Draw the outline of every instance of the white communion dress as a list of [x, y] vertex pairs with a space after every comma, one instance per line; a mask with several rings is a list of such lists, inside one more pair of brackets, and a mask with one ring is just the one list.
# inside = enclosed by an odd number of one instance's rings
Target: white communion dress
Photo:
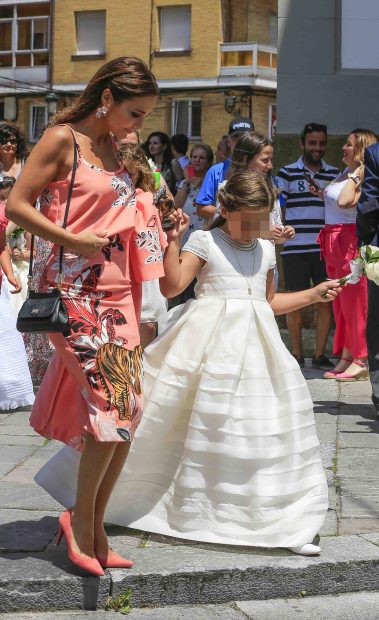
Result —
[[[145, 351], [145, 404], [143, 417], [126, 464], [112, 495], [106, 514], [106, 522], [184, 539], [226, 544], [262, 547], [291, 547], [311, 542], [323, 523], [328, 506], [326, 477], [322, 466], [311, 398], [299, 366], [282, 341], [271, 307], [266, 300], [266, 279], [268, 271], [275, 267], [275, 251], [271, 241], [257, 240], [249, 245], [233, 242], [220, 228], [210, 231], [195, 231], [183, 250], [193, 252], [207, 261], [202, 269], [195, 289], [197, 299], [186, 302], [179, 317]], [[66, 506], [73, 504], [78, 457], [71, 448], [65, 447], [37, 474], [37, 482]]]
[[10, 305], [10, 296], [6, 279], [4, 276], [0, 282], [0, 345], [1, 349], [0, 356], [0, 411], [11, 410], [24, 406], [32, 405], [35, 399], [34, 395], [32, 382], [28, 366], [24, 343], [22, 336], [16, 329], [16, 317]]

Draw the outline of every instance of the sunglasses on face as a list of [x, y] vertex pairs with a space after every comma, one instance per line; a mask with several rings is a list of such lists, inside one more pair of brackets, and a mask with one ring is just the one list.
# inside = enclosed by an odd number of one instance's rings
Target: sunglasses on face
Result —
[[0, 137], [0, 143], [1, 145], [5, 145], [9, 143], [9, 144], [13, 145], [17, 145], [17, 139], [13, 138], [4, 137]]

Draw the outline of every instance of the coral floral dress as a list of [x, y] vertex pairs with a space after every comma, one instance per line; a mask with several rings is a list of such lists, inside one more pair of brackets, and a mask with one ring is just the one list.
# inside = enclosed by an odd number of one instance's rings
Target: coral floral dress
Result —
[[[114, 172], [105, 171], [85, 161], [78, 146], [78, 164], [68, 217], [67, 229], [74, 233], [106, 230], [110, 243], [96, 256], [87, 258], [65, 248], [63, 266], [64, 281], [62, 291], [70, 320], [71, 333], [65, 338], [60, 334], [52, 334], [51, 338], [56, 350], [42, 383], [31, 416], [31, 424], [40, 435], [60, 440], [80, 450], [86, 434], [91, 432], [97, 440], [115, 442], [132, 440], [142, 414], [142, 354], [139, 337], [139, 317], [141, 302], [141, 282], [163, 276], [163, 249], [166, 243], [153, 202], [141, 201], [124, 167]], [[50, 183], [41, 196], [41, 212], [57, 225], [62, 225], [71, 174], [64, 180]], [[40, 281], [40, 290], [56, 285], [59, 268], [59, 246], [53, 246]]]

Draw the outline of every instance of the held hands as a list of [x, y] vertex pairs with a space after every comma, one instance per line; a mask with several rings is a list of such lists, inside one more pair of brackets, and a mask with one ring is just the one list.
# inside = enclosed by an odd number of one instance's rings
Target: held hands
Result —
[[314, 303], [334, 301], [338, 296], [341, 292], [342, 288], [338, 279], [334, 280], [329, 280], [321, 283], [313, 288], [312, 290], [314, 294]]
[[89, 231], [75, 234], [73, 242], [70, 243], [71, 247], [82, 256], [89, 257], [95, 256], [101, 252], [102, 248], [109, 244], [109, 238], [106, 236], [108, 231], [104, 230], [97, 233]]

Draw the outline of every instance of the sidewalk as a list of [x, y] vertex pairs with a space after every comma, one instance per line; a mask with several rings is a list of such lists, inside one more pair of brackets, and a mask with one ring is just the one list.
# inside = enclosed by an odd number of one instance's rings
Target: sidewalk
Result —
[[223, 604], [231, 601], [258, 600], [313, 595], [379, 590], [379, 424], [371, 404], [369, 382], [343, 383], [322, 380], [320, 372], [307, 367], [304, 371], [315, 403], [315, 414], [330, 491], [330, 507], [324, 527], [320, 533], [323, 552], [319, 558], [302, 558], [284, 550], [267, 551], [254, 549], [190, 543], [114, 527], [109, 529], [113, 548], [119, 552], [125, 551], [136, 563], [130, 571], [111, 570], [101, 579], [84, 575], [67, 560], [64, 548], [58, 550], [53, 543], [60, 506], [33, 482], [33, 475], [59, 447], [55, 442], [46, 441], [31, 430], [28, 423], [29, 411], [0, 412], [0, 612], [14, 612], [92, 609], [103, 609], [109, 596], [116, 600], [121, 594], [130, 593], [133, 607], [147, 606]]

